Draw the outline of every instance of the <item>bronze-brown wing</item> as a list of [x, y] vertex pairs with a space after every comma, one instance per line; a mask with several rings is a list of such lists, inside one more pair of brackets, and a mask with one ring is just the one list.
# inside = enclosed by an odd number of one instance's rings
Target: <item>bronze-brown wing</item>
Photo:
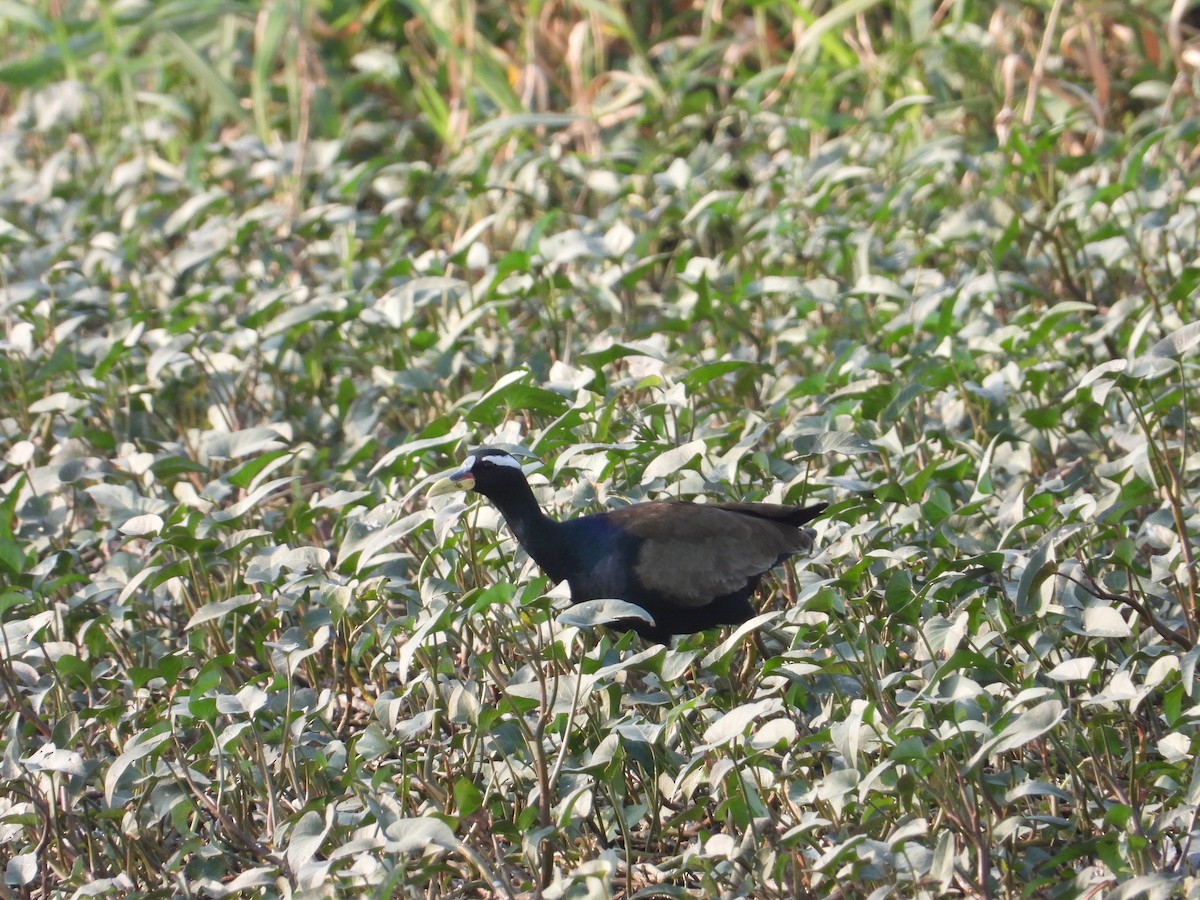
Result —
[[[697, 504], [663, 500], [609, 513], [611, 519], [641, 541], [638, 556], [634, 563], [634, 573], [641, 585], [679, 607], [701, 607], [720, 597], [740, 591], [787, 556], [805, 547], [808, 539], [800, 528], [740, 509], [734, 504]], [[795, 513], [793, 507], [777, 507]]]
[[705, 504], [730, 511], [742, 513], [756, 517], [782, 522], [792, 526], [800, 526], [816, 518], [829, 506], [825, 502], [806, 507], [788, 505], [761, 503], [722, 502]]

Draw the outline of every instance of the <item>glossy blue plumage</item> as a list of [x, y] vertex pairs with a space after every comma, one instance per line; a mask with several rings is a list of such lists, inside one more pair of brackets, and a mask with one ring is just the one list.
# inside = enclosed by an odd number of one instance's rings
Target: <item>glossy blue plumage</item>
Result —
[[704, 504], [660, 500], [556, 523], [542, 512], [516, 460], [504, 451], [484, 449], [474, 452], [452, 480], [489, 498], [496, 505], [521, 545], [554, 582], [567, 581], [573, 602], [613, 598], [639, 605], [655, 619], [653, 627], [638, 619], [611, 623], [617, 629], [632, 628], [647, 639], [666, 643], [673, 636], [746, 621], [755, 614], [749, 599], [768, 570], [811, 544], [811, 534], [801, 527], [825, 509], [825, 503], [805, 508], [763, 504]]

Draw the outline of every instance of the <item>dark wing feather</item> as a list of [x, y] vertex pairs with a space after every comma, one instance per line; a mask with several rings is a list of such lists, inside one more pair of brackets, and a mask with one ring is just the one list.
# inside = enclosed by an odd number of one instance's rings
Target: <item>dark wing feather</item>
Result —
[[608, 513], [609, 519], [639, 540], [639, 550], [633, 568], [640, 585], [678, 607], [701, 607], [720, 597], [740, 592], [785, 558], [808, 545], [808, 537], [798, 526], [779, 521], [795, 514], [795, 507], [775, 507], [753, 504], [698, 504], [676, 501], [659, 501]]
[[787, 505], [759, 503], [721, 502], [705, 504], [705, 505], [779, 522], [798, 527], [803, 525], [816, 518], [828, 507], [828, 503], [820, 503], [806, 507], [799, 507]]

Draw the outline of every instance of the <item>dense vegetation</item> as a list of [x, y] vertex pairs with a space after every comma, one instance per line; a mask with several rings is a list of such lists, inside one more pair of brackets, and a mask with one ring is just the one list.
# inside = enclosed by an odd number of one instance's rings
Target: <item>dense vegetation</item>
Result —
[[[1200, 254], [1196, 40], [1182, 3], [942, 2], [453, 3], [0, 1], [0, 681], [0, 852], [8, 888], [38, 895], [289, 896], [297, 892], [431, 896], [1092, 896], [1193, 895], [1200, 802], [1197, 358]], [[652, 646], [570, 613], [486, 505], [425, 500], [431, 481], [480, 443], [536, 455], [543, 502], [560, 517], [665, 495], [829, 502], [812, 556], [780, 570], [747, 626]]]

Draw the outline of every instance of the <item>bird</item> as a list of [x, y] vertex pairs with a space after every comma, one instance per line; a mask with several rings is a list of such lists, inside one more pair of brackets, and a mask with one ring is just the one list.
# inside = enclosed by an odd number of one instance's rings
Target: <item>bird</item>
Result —
[[803, 527], [827, 509], [826, 502], [804, 507], [763, 503], [657, 500], [560, 521], [550, 518], [539, 506], [518, 459], [505, 450], [484, 447], [468, 454], [458, 470], [430, 486], [428, 497], [465, 489], [484, 496], [497, 507], [519, 544], [554, 583], [567, 581], [572, 603], [613, 598], [636, 605], [650, 615], [654, 624], [632, 617], [605, 623], [617, 631], [633, 630], [650, 642], [669, 644], [673, 637], [746, 622], [756, 614], [750, 599], [765, 574], [795, 553], [811, 548], [814, 532]]

